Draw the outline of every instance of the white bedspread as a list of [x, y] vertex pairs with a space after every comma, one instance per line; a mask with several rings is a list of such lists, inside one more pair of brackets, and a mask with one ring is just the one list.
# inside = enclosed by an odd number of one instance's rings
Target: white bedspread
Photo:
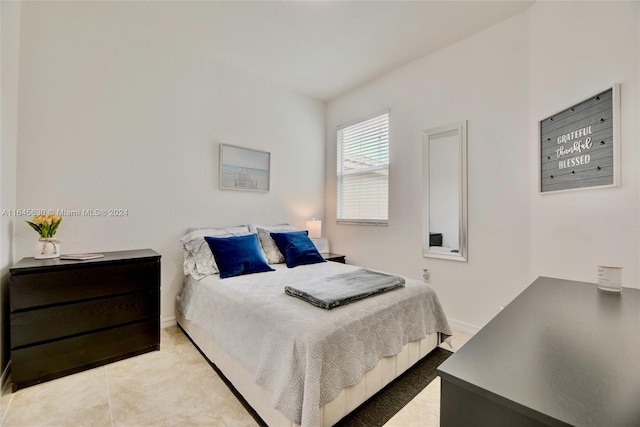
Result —
[[381, 358], [397, 354], [407, 342], [425, 338], [429, 334], [437, 332], [450, 335], [451, 331], [437, 297], [431, 288], [421, 282], [406, 278], [405, 288], [378, 295], [328, 311], [284, 294], [284, 287], [314, 278], [324, 277], [355, 270], [360, 267], [330, 262], [287, 268], [284, 264], [276, 265], [276, 271], [221, 279], [217, 276], [209, 276], [199, 281], [187, 278], [181, 297], [181, 310], [185, 317], [204, 329], [215, 342], [245, 366], [254, 376], [257, 383], [273, 393], [272, 405], [291, 420], [303, 426], [317, 426], [320, 422], [319, 408], [336, 397], [344, 387], [358, 383], [365, 372], [375, 366]]

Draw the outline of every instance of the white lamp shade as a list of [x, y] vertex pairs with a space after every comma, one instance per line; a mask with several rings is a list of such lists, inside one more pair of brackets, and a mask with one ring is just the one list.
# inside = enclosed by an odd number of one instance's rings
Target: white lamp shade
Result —
[[306, 221], [306, 227], [308, 231], [308, 234], [310, 238], [320, 238], [322, 234], [322, 221], [313, 219], [314, 220], [310, 220]]

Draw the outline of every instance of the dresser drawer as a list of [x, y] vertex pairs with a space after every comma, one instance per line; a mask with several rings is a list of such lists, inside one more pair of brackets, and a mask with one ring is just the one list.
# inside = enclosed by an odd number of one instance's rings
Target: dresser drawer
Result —
[[[36, 310], [30, 310], [11, 313], [11, 348], [16, 348], [36, 343], [68, 337], [90, 331], [148, 319], [159, 318], [158, 305], [159, 291], [145, 291], [109, 298], [105, 298], [62, 305]], [[44, 325], [55, 325], [55, 327], [41, 327]]]
[[160, 350], [160, 255], [149, 249], [106, 252], [100, 258], [84, 261], [24, 258], [10, 268], [9, 305], [12, 391], [21, 388], [154, 350]]
[[10, 299], [11, 312], [31, 308], [76, 301], [147, 289], [152, 290], [159, 288], [160, 272], [160, 262], [136, 262], [119, 265], [98, 264], [83, 266], [56, 271], [40, 272], [25, 274], [15, 274], [11, 276]]
[[135, 355], [159, 349], [159, 320], [156, 319], [101, 331], [88, 335], [83, 335], [67, 339], [24, 348], [12, 351], [12, 378], [14, 390], [69, 374], [126, 358]]

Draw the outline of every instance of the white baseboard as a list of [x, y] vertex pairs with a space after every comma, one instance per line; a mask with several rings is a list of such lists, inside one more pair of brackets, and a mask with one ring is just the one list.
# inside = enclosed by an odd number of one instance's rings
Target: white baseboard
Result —
[[449, 318], [448, 320], [452, 328], [456, 329], [460, 331], [468, 333], [473, 335], [477, 333], [481, 328], [475, 325], [464, 322], [454, 319]]
[[175, 316], [167, 318], [165, 318], [161, 319], [160, 325], [162, 329], [170, 327], [176, 325], [177, 323]]

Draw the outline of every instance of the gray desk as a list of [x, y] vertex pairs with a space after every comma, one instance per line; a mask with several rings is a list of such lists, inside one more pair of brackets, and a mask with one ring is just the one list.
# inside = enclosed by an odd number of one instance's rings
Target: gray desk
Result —
[[610, 294], [598, 290], [596, 284], [540, 277], [438, 369], [442, 380], [441, 409], [441, 426], [514, 426], [565, 425], [588, 426], [640, 426], [640, 289], [624, 288], [622, 294]]

